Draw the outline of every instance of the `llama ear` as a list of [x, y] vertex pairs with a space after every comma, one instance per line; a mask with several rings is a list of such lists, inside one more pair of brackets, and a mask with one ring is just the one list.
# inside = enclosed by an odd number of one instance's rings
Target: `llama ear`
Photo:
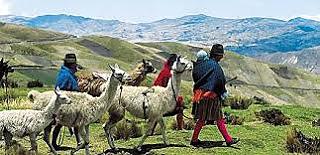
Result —
[[1, 58], [0, 64], [3, 64], [3, 58]]
[[119, 69], [119, 68], [118, 64], [115, 64], [115, 69]]
[[92, 72], [92, 76], [96, 78], [97, 78], [101, 77], [98, 75], [100, 74], [96, 72]]
[[147, 64], [146, 63], [145, 59], [142, 59], [143, 64]]
[[109, 64], [108, 65], [112, 72], [116, 71], [115, 70], [115, 68]]
[[177, 58], [177, 61], [180, 62], [181, 56], [180, 54]]
[[61, 91], [59, 87], [60, 86], [57, 86], [54, 91], [57, 96], [60, 96], [61, 95]]
[[106, 74], [95, 72], [93, 72], [92, 75], [96, 78], [101, 78], [105, 80], [108, 80], [108, 76], [104, 75]]

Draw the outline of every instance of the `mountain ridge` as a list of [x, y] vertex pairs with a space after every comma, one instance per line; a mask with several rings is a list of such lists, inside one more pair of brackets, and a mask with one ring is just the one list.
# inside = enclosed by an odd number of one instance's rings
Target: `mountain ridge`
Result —
[[[77, 16], [62, 14], [57, 15], [45, 15], [32, 18], [28, 17], [16, 16], [16, 21], [14, 16], [0, 16], [0, 21], [21, 24], [33, 27], [43, 28], [65, 33], [76, 35], [107, 35], [124, 39], [129, 40], [160, 41], [180, 41], [197, 43], [209, 45], [216, 41], [224, 44], [240, 54], [252, 55], [256, 54], [252, 50], [248, 52], [245, 51], [246, 47], [251, 47], [256, 44], [267, 42], [268, 43], [273, 42], [268, 40], [277, 40], [280, 42], [286, 39], [278, 36], [291, 34], [295, 37], [302, 34], [292, 34], [298, 29], [306, 30], [306, 33], [311, 30], [314, 32], [319, 33], [320, 29], [318, 27], [320, 23], [316, 21], [299, 17], [287, 21], [271, 18], [254, 17], [250, 18], [234, 19], [228, 19], [213, 17], [202, 14], [194, 15], [190, 15], [172, 19], [164, 19], [146, 23], [128, 23], [117, 20], [111, 20], [88, 18], [80, 16]], [[299, 48], [283, 49], [277, 47], [268, 49], [261, 45], [262, 49], [258, 52], [285, 52], [292, 51], [292, 49], [300, 50]], [[317, 41], [316, 45], [311, 44], [308, 48], [320, 45]], [[317, 34], [314, 38], [319, 39], [319, 35]]]
[[[149, 23], [128, 23], [117, 20], [109, 20], [89, 18], [63, 14], [58, 15], [45, 15], [32, 18], [19, 16], [0, 16], [0, 21], [24, 25], [35, 28], [46, 29], [79, 36], [88, 35], [98, 35], [109, 36], [126, 40], [132, 42], [177, 42], [194, 45], [208, 47], [215, 43], [220, 43], [224, 45], [226, 49], [244, 55], [254, 57], [265, 54], [266, 55], [276, 53], [285, 53], [297, 52], [320, 46], [320, 22], [299, 17], [291, 19], [287, 21], [278, 19], [257, 17], [238, 19], [227, 19], [208, 16], [204, 14], [190, 15], [177, 18], [157, 20]], [[308, 61], [314, 60], [312, 55], [305, 55], [304, 59]], [[268, 62], [276, 63], [273, 60]], [[320, 63], [315, 66], [320, 67]]]

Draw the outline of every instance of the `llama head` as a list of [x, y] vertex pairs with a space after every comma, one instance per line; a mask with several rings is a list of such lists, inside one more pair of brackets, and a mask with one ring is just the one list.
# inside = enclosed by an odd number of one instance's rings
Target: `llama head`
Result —
[[112, 72], [112, 76], [114, 76], [119, 82], [123, 83], [128, 80], [132, 80], [132, 77], [126, 72], [119, 68], [120, 67], [116, 64], [115, 63], [114, 67], [110, 65], [109, 64], [109, 68], [110, 68]]
[[173, 71], [177, 73], [182, 73], [187, 70], [190, 71], [192, 70], [192, 65], [191, 61], [187, 60], [184, 56], [184, 58], [181, 58], [181, 56], [178, 56], [173, 64], [172, 68], [172, 72]]
[[62, 93], [59, 87], [56, 87], [56, 89], [54, 91], [57, 96], [58, 103], [63, 104], [71, 104], [71, 99], [64, 93]]
[[143, 59], [142, 61], [142, 65], [144, 74], [152, 73], [156, 73], [157, 71], [157, 70], [153, 65], [151, 62], [151, 61]]

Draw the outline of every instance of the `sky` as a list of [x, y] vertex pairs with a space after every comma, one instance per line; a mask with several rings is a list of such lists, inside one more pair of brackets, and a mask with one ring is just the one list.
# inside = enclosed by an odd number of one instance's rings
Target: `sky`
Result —
[[0, 0], [0, 15], [18, 15], [32, 17], [49, 14], [62, 14], [77, 15], [87, 17], [111, 20], [111, 19], [134, 23], [150, 22], [166, 18], [176, 18], [188, 15], [203, 14], [215, 17], [228, 18], [266, 17], [287, 20], [297, 17], [303, 17], [320, 21], [320, 0]]

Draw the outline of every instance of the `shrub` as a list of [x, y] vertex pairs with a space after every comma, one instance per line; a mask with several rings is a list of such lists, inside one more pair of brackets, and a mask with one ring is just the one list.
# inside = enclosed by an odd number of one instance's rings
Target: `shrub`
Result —
[[194, 129], [195, 121], [192, 119], [187, 119], [184, 124], [184, 129], [189, 130], [193, 130]]
[[224, 106], [230, 106], [232, 110], [233, 109], [248, 109], [249, 107], [254, 101], [251, 99], [240, 97], [232, 97], [228, 98], [224, 103]]
[[320, 139], [317, 137], [314, 138], [314, 139], [306, 137], [301, 131], [298, 131], [295, 129], [288, 134], [286, 144], [287, 142], [286, 146], [287, 150], [291, 153], [299, 153], [306, 154], [304, 153], [313, 154], [319, 154], [320, 152]]
[[27, 84], [27, 87], [30, 88], [39, 87], [43, 87], [43, 83], [41, 81], [37, 80], [33, 81], [29, 81]]
[[254, 102], [253, 101], [254, 104], [265, 105], [269, 105], [270, 103], [263, 98], [261, 97], [254, 96], [253, 98]]
[[237, 125], [242, 125], [244, 120], [244, 119], [239, 117], [239, 116], [229, 114], [231, 113], [226, 112], [224, 113], [226, 124]]
[[142, 131], [141, 127], [139, 127], [135, 121], [133, 121], [123, 120], [119, 122], [113, 130], [112, 133], [115, 140], [123, 139], [124, 140], [129, 140], [130, 138], [134, 138], [141, 137], [142, 135]]
[[[182, 127], [186, 130], [193, 130], [194, 129], [195, 121], [192, 119], [185, 119], [184, 122], [184, 127]], [[177, 130], [178, 129], [177, 126], [177, 122], [176, 121], [177, 120], [173, 121], [170, 127], [172, 130]]]
[[6, 148], [5, 154], [8, 155], [31, 155], [32, 153], [25, 148], [21, 144], [14, 140], [13, 139], [12, 144], [7, 150]]
[[276, 109], [272, 108], [274, 109], [264, 110], [259, 111], [261, 112], [256, 112], [256, 116], [263, 119], [264, 121], [277, 126], [278, 125], [290, 125], [291, 123], [290, 118], [284, 115], [279, 109]]

